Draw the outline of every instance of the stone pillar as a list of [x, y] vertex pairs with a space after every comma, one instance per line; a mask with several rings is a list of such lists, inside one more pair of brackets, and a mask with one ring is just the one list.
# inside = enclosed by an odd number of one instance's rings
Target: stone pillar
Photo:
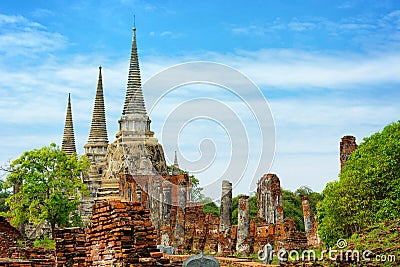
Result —
[[160, 177], [154, 177], [153, 180], [153, 185], [152, 190], [153, 190], [150, 201], [151, 201], [151, 220], [153, 225], [157, 231], [159, 231], [161, 224], [161, 198], [160, 200], [161, 192], [161, 182], [159, 178]]
[[303, 210], [304, 222], [305, 230], [306, 234], [308, 234], [310, 233], [312, 228], [312, 224], [310, 210], [310, 205], [308, 196], [303, 196], [302, 199], [302, 206]]
[[172, 200], [171, 191], [171, 185], [169, 181], [165, 182], [162, 188], [163, 199], [162, 206], [163, 204], [162, 215], [162, 225], [165, 226], [170, 225], [171, 223], [171, 204]]
[[343, 136], [340, 143], [340, 157], [341, 169], [342, 169], [347, 160], [351, 153], [353, 153], [356, 148], [357, 148], [356, 139], [354, 136]]
[[231, 228], [232, 203], [232, 183], [226, 180], [225, 179], [222, 183], [222, 194], [221, 198], [220, 215], [220, 220], [219, 231], [221, 232], [225, 232], [226, 230]]
[[171, 244], [170, 240], [172, 240], [171, 218], [171, 208], [172, 208], [171, 204], [172, 200], [171, 193], [171, 184], [169, 181], [165, 181], [162, 188], [163, 199], [162, 206], [161, 238], [161, 245], [165, 246], [170, 246]]
[[231, 228], [232, 206], [232, 183], [226, 180], [222, 181], [222, 191], [220, 211], [219, 237], [218, 250], [218, 254], [226, 255], [230, 254], [230, 240]]
[[249, 201], [249, 197], [247, 196], [242, 196], [239, 198], [238, 209], [238, 223], [237, 236], [236, 251], [239, 255], [244, 256], [248, 256], [250, 253], [250, 216]]
[[187, 196], [187, 191], [186, 182], [184, 181], [179, 181], [178, 202], [176, 217], [175, 231], [174, 234], [174, 250], [176, 254], [182, 253], [183, 251], [185, 228], [185, 220], [186, 214], [185, 212]]

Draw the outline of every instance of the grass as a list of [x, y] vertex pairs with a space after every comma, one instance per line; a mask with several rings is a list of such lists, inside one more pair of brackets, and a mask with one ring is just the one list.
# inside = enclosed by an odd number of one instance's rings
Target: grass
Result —
[[42, 238], [44, 239], [36, 239], [34, 242], [34, 247], [37, 248], [54, 249], [55, 247], [55, 241], [47, 237]]

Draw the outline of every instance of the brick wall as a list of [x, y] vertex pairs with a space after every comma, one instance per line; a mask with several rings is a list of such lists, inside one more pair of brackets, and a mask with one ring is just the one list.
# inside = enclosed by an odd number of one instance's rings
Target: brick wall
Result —
[[117, 263], [121, 266], [129, 266], [129, 264], [140, 264], [143, 266], [151, 266], [155, 264], [157, 260], [151, 256], [160, 256], [156, 247], [156, 242], [157, 236], [155, 230], [150, 221], [150, 211], [146, 209], [138, 202], [123, 202], [116, 200], [115, 201], [101, 202], [93, 206], [91, 223], [87, 233], [87, 264], [91, 266], [111, 266]]
[[35, 266], [39, 267], [46, 266], [54, 266], [54, 251], [52, 250], [41, 248], [34, 248], [33, 243], [29, 241], [23, 242], [24, 238], [17, 229], [10, 225], [10, 224], [4, 217], [0, 217], [0, 259], [5, 259], [0, 261], [0, 266]]

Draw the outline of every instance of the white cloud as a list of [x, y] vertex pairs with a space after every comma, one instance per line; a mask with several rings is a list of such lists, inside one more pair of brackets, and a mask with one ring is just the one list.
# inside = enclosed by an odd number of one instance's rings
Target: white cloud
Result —
[[283, 90], [296, 90], [300, 88], [303, 90], [315, 90], [315, 88], [329, 88], [346, 90], [364, 85], [372, 85], [396, 83], [400, 82], [400, 63], [400, 52], [396, 51], [391, 51], [378, 53], [362, 54], [343, 52], [316, 52], [288, 49], [266, 49], [257, 51], [237, 51], [237, 53], [223, 54], [212, 53], [194, 56], [180, 57], [182, 58], [172, 60], [169, 58], [149, 58], [151, 69], [155, 71], [162, 69], [158, 66], [163, 66], [167, 67], [169, 63], [175, 64], [192, 60], [196, 60], [200, 58], [223, 63], [238, 69], [255, 81], [260, 86], [267, 88], [272, 87], [277, 87]]
[[20, 15], [10, 15], [0, 14], [0, 25], [2, 26], [8, 24], [25, 23], [29, 22], [27, 20], [27, 19]]
[[312, 30], [316, 29], [318, 26], [318, 24], [309, 22], [302, 22], [295, 19], [287, 24], [288, 29], [294, 31], [301, 32], [305, 31]]
[[[235, 35], [242, 35], [253, 36], [258, 38], [263, 37], [265, 43], [280, 37], [282, 32], [290, 34], [295, 37], [297, 42], [303, 43], [307, 46], [314, 46], [309, 42], [315, 42], [320, 43], [322, 38], [325, 42], [329, 41], [335, 43], [335, 45], [353, 46], [368, 51], [373, 50], [378, 48], [382, 50], [392, 49], [393, 50], [399, 48], [398, 42], [400, 39], [399, 27], [400, 23], [400, 10], [394, 10], [388, 13], [379, 16], [367, 15], [361, 15], [350, 17], [346, 17], [337, 21], [330, 20], [324, 17], [294, 17], [284, 20], [277, 18], [271, 21], [266, 21], [262, 24], [252, 24], [244, 26], [230, 25], [226, 28]], [[350, 8], [354, 3], [343, 4], [342, 8]], [[296, 37], [296, 33], [304, 34], [304, 37]]]
[[149, 36], [154, 37], [161, 37], [174, 39], [181, 38], [183, 36], [185, 36], [181, 33], [178, 33], [170, 31], [163, 31], [159, 32], [151, 31], [149, 34]]
[[0, 31], [0, 52], [2, 52], [9, 56], [21, 55], [30, 57], [35, 56], [36, 53], [53, 51], [65, 47], [67, 43], [67, 38], [59, 33], [47, 31], [44, 26], [37, 22], [31, 21], [21, 15], [15, 16], [0, 14], [0, 25], [2, 28]]

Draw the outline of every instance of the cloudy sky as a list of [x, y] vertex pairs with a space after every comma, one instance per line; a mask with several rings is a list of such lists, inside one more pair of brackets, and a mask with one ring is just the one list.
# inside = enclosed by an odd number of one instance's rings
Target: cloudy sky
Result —
[[[103, 66], [103, 77], [109, 138], [113, 142], [117, 129], [125, 94], [134, 13], [136, 17], [138, 47], [143, 81], [172, 65], [193, 61], [209, 61], [224, 64], [241, 72], [258, 86], [269, 105], [275, 124], [275, 155], [272, 166], [249, 153], [262, 147], [263, 140], [256, 128], [269, 122], [264, 121], [252, 122], [252, 113], [247, 110], [252, 99], [231, 94], [222, 88], [210, 85], [184, 86], [165, 95], [151, 111], [152, 125], [158, 139], [163, 145], [169, 162], [173, 161], [173, 151], [178, 149], [182, 168], [202, 157], [210, 161], [207, 171], [194, 170], [205, 186], [222, 175], [231, 164], [239, 166], [246, 160], [246, 171], [235, 186], [234, 194], [252, 191], [247, 184], [264, 173], [271, 172], [279, 174], [283, 188], [293, 190], [304, 184], [320, 192], [327, 182], [337, 179], [339, 168], [338, 146], [341, 137], [348, 134], [356, 136], [358, 142], [392, 122], [400, 119], [400, 2], [394, 0], [368, 1], [359, 0], [347, 1], [292, 1], [284, 0], [250, 1], [137, 1], [131, 0], [109, 1], [0, 1], [0, 164], [5, 165], [24, 151], [46, 145], [52, 142], [61, 143], [66, 108], [67, 94], [71, 92], [74, 124], [78, 152], [82, 154], [88, 136], [99, 64]], [[177, 144], [168, 142], [173, 139], [165, 129], [168, 123], [174, 125], [173, 117], [182, 120], [176, 113], [181, 104], [205, 98], [216, 100], [219, 104], [227, 106], [240, 118], [240, 123], [222, 122], [210, 115], [205, 119], [186, 118], [187, 122], [177, 130]], [[237, 153], [237, 144], [244, 144], [243, 153]], [[244, 135], [234, 135], [237, 129], [246, 131]], [[261, 165], [262, 171], [253, 173], [248, 169], [256, 169]], [[145, 99], [152, 93], [144, 91]], [[169, 118], [165, 114], [176, 114]]]

